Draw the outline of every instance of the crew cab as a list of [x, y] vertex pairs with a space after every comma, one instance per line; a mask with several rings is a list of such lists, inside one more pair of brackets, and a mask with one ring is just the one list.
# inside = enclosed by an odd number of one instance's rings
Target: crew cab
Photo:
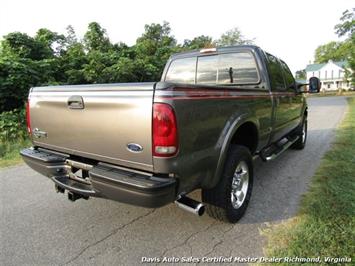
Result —
[[[35, 87], [30, 90], [27, 107], [28, 130], [34, 146], [20, 151], [24, 161], [35, 170], [53, 180], [57, 192], [67, 192], [70, 200], [74, 201], [80, 198], [99, 197], [135, 205], [154, 208], [175, 202], [178, 206], [201, 216], [206, 207], [208, 214], [217, 219], [234, 223], [243, 216], [251, 196], [253, 181], [253, 158], [259, 157], [265, 161], [274, 159], [288, 148], [303, 149], [307, 139], [307, 105], [302, 84], [297, 83], [285, 62], [255, 46], [247, 45], [217, 48], [210, 48], [173, 55], [167, 62], [160, 82], [144, 83], [77, 85]], [[308, 92], [319, 92], [320, 84], [318, 78], [310, 78]], [[189, 198], [188, 193], [200, 188], [202, 192], [202, 202]]]

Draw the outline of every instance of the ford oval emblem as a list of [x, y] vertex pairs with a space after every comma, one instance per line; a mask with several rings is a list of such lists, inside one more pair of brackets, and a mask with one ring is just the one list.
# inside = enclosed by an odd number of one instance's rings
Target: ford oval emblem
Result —
[[143, 147], [141, 145], [134, 143], [129, 143], [128, 145], [127, 143], [127, 148], [130, 152], [139, 153], [143, 151]]

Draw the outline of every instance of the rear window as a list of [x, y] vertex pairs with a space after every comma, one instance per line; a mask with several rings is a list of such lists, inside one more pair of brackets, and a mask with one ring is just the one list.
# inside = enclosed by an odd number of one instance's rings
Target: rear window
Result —
[[202, 57], [198, 58], [197, 74], [197, 78], [196, 83], [199, 84], [215, 84], [217, 80], [217, 68], [218, 60], [217, 56], [206, 56]]
[[217, 83], [222, 84], [240, 84], [257, 83], [259, 80], [256, 63], [252, 54], [250, 53], [233, 53], [229, 54], [223, 54], [219, 55], [218, 76]]
[[194, 58], [187, 58], [177, 59], [171, 62], [169, 69], [166, 76], [165, 81], [176, 83], [194, 84], [195, 82], [196, 57], [192, 57]]
[[[239, 52], [237, 53], [231, 53], [207, 56], [202, 56], [197, 58], [196, 84], [212, 84], [210, 85], [218, 84], [222, 85], [239, 84], [254, 84], [259, 82], [259, 77], [255, 60], [252, 54], [248, 52]], [[165, 80], [170, 82], [183, 83], [195, 83], [194, 79], [196, 66], [196, 58], [184, 58], [182, 59], [177, 59], [172, 62], [168, 70]]]

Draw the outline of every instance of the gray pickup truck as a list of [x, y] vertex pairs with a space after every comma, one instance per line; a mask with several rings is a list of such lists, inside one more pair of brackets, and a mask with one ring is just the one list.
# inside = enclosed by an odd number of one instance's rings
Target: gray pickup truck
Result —
[[[150, 83], [108, 84], [36, 87], [30, 90], [27, 107], [28, 130], [34, 146], [21, 151], [22, 158], [30, 167], [54, 181], [56, 191], [63, 193], [67, 190], [69, 199], [74, 201], [80, 198], [99, 197], [140, 206], [155, 208], [174, 202], [179, 206], [201, 216], [205, 209], [210, 216], [224, 221], [235, 222], [244, 214], [251, 196], [253, 181], [253, 160], [258, 156], [265, 161], [272, 160], [288, 148], [303, 149], [306, 143], [307, 131], [307, 106], [302, 85], [296, 82], [285, 62], [255, 46], [235, 46], [219, 48], [211, 48], [173, 55], [167, 62], [160, 82]], [[310, 78], [308, 92], [319, 92], [320, 81], [316, 78]], [[187, 194], [196, 189], [202, 189], [202, 202], [189, 198]]]

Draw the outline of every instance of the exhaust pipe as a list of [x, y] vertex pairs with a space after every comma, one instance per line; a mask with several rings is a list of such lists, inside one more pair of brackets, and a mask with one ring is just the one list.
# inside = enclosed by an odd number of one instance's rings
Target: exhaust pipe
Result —
[[203, 215], [205, 211], [205, 207], [202, 203], [188, 197], [184, 196], [179, 196], [179, 197], [175, 202], [176, 205], [181, 208], [196, 215], [201, 216]]

